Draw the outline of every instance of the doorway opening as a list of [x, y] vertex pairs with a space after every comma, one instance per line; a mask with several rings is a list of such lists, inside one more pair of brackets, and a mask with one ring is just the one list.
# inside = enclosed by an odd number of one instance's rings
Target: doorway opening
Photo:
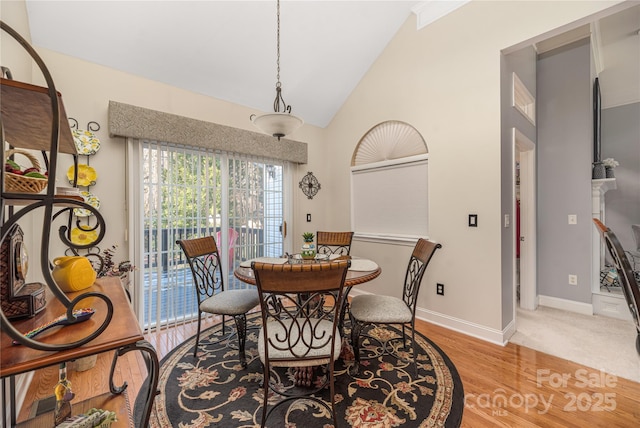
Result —
[[536, 208], [535, 187], [536, 179], [535, 156], [535, 144], [521, 132], [517, 128], [513, 128], [514, 175], [514, 205], [513, 210], [515, 217], [514, 221], [516, 225], [513, 238], [515, 242], [514, 249], [514, 296], [514, 312], [518, 307], [528, 310], [536, 310], [538, 303], [536, 280]]

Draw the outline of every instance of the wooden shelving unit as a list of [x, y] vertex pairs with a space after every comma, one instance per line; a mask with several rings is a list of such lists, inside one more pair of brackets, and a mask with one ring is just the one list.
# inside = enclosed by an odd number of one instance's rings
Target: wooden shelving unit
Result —
[[[113, 318], [104, 332], [88, 344], [69, 350], [57, 352], [41, 351], [21, 345], [13, 345], [11, 337], [3, 333], [0, 336], [0, 346], [2, 350], [0, 357], [0, 377], [5, 378], [41, 368], [112, 350], [135, 349], [144, 341], [143, 335], [118, 277], [99, 278], [91, 288], [78, 293], [70, 294], [72, 298], [89, 292], [107, 295], [113, 305]], [[93, 307], [97, 312], [90, 320], [74, 325], [64, 327], [52, 332], [41, 339], [43, 343], [71, 342], [85, 337], [87, 333], [99, 325], [108, 314], [107, 305], [103, 300], [95, 297], [89, 297], [81, 302], [83, 307]], [[74, 414], [79, 414], [93, 407], [112, 410], [117, 413], [119, 422], [111, 427], [127, 427], [139, 425], [130, 425], [130, 407], [125, 393], [117, 393], [104, 394], [79, 403], [73, 403]], [[66, 310], [62, 304], [54, 299], [49, 302], [46, 309], [34, 317], [14, 322], [14, 326], [21, 331], [27, 332], [38, 326], [46, 323]], [[51, 427], [53, 422], [53, 414], [50, 412], [16, 425], [20, 427]]]
[[[4, 309], [0, 310], [0, 378], [3, 382], [2, 403], [10, 402], [10, 427], [16, 427], [15, 376], [35, 370], [114, 350], [109, 379], [109, 392], [81, 403], [72, 403], [75, 415], [93, 407], [116, 411], [121, 422], [114, 426], [130, 426], [130, 410], [125, 392], [127, 385], [115, 385], [113, 379], [114, 371], [119, 357], [131, 351], [143, 352], [148, 372], [148, 390], [139, 393], [146, 393], [139, 421], [135, 421], [134, 427], [146, 427], [157, 390], [159, 363], [155, 349], [145, 340], [119, 278], [113, 277], [99, 279], [90, 288], [74, 293], [64, 293], [52, 277], [49, 250], [53, 219], [76, 208], [90, 209], [97, 220], [98, 239], [89, 245], [98, 245], [104, 236], [105, 223], [100, 213], [77, 196], [58, 195], [54, 193], [58, 151], [74, 154], [74, 163], [77, 163], [77, 154], [60, 94], [56, 90], [51, 76], [42, 60], [25, 39], [0, 20], [1, 30], [16, 40], [29, 54], [40, 68], [47, 83], [46, 88], [4, 79], [0, 79], [0, 106], [2, 111], [0, 155], [4, 164], [6, 140], [14, 147], [40, 150], [48, 161], [49, 181], [45, 192], [36, 194], [5, 192], [4, 173], [0, 174], [0, 242], [5, 242], [14, 226], [27, 214], [36, 211], [42, 222], [42, 235], [40, 253], [42, 275], [46, 283], [44, 308], [30, 317], [10, 321]], [[54, 329], [32, 339], [25, 338], [24, 334], [64, 314], [71, 316], [74, 309], [89, 308], [95, 309], [94, 315], [87, 320]], [[19, 424], [26, 427], [53, 426], [53, 414], [45, 414]], [[68, 225], [60, 228], [56, 236], [69, 248], [77, 249], [88, 248], [71, 243]], [[7, 276], [8, 287], [20, 283]], [[9, 269], [13, 269], [15, 261], [8, 259]], [[4, 379], [9, 379], [9, 392], [4, 386]], [[1, 425], [6, 426], [6, 413]]]

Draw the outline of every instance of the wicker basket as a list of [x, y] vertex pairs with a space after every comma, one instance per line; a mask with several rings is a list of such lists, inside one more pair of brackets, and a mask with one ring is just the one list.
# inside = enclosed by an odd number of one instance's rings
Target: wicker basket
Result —
[[[11, 193], [38, 193], [45, 189], [48, 183], [48, 179], [29, 177], [8, 172], [5, 171], [5, 191]], [[6, 152], [6, 158], [8, 158], [14, 154], [19, 154], [25, 156], [32, 164], [32, 166], [40, 170], [40, 165], [37, 159], [31, 153], [21, 150], [13, 149]]]

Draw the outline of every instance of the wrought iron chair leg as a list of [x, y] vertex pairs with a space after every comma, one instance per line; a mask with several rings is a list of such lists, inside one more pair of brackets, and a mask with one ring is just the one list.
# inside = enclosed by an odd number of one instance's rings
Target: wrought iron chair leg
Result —
[[405, 324], [402, 324], [403, 343], [403, 349], [407, 349], [406, 339]]
[[246, 315], [244, 314], [234, 316], [234, 320], [235, 320], [239, 346], [238, 350], [239, 356], [239, 360], [243, 368], [247, 367], [245, 352], [246, 334]]
[[345, 320], [348, 315], [351, 320], [350, 311], [350, 307], [349, 302], [346, 297], [348, 296], [352, 287], [346, 287], [345, 289], [344, 298], [341, 309], [340, 314], [339, 323], [338, 327], [341, 334], [343, 336], [345, 335], [344, 330]]
[[197, 332], [196, 335], [196, 341], [194, 349], [194, 358], [198, 356], [197, 355], [199, 341], [201, 329], [201, 319], [202, 313], [199, 309], [198, 314]]
[[415, 339], [415, 322], [412, 322], [411, 328], [412, 330], [412, 339], [411, 337], [412, 345], [413, 359], [414, 369], [414, 373], [416, 378], [418, 377], [417, 356], [417, 351]]
[[333, 426], [337, 428], [338, 426], [337, 417], [337, 413], [335, 407], [335, 397], [334, 374], [334, 370], [333, 366], [330, 362], [329, 364], [329, 368], [330, 374], [329, 372], [330, 380], [330, 387], [331, 409], [333, 422]]
[[263, 379], [263, 404], [261, 424], [261, 428], [264, 428], [266, 423], [267, 415], [268, 398], [269, 388], [270, 371], [267, 364], [263, 364], [263, 374], [264, 372]]
[[356, 320], [352, 318], [351, 341], [354, 353], [354, 357], [357, 366], [360, 362], [359, 345], [359, 338], [362, 327], [360, 323]]
[[350, 375], [357, 375], [359, 372], [361, 359], [360, 356], [360, 335], [365, 325], [359, 322], [355, 318], [351, 317], [351, 341], [353, 349], [355, 362], [352, 368], [349, 372]]

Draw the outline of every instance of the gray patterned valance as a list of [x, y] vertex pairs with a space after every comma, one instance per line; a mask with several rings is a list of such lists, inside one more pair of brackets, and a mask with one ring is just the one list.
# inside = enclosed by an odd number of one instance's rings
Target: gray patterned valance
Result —
[[296, 163], [307, 163], [307, 143], [284, 139], [279, 140], [268, 135], [186, 117], [113, 101], [109, 101], [109, 132], [111, 136], [118, 136], [180, 144], [188, 146], [201, 147], [288, 161]]

